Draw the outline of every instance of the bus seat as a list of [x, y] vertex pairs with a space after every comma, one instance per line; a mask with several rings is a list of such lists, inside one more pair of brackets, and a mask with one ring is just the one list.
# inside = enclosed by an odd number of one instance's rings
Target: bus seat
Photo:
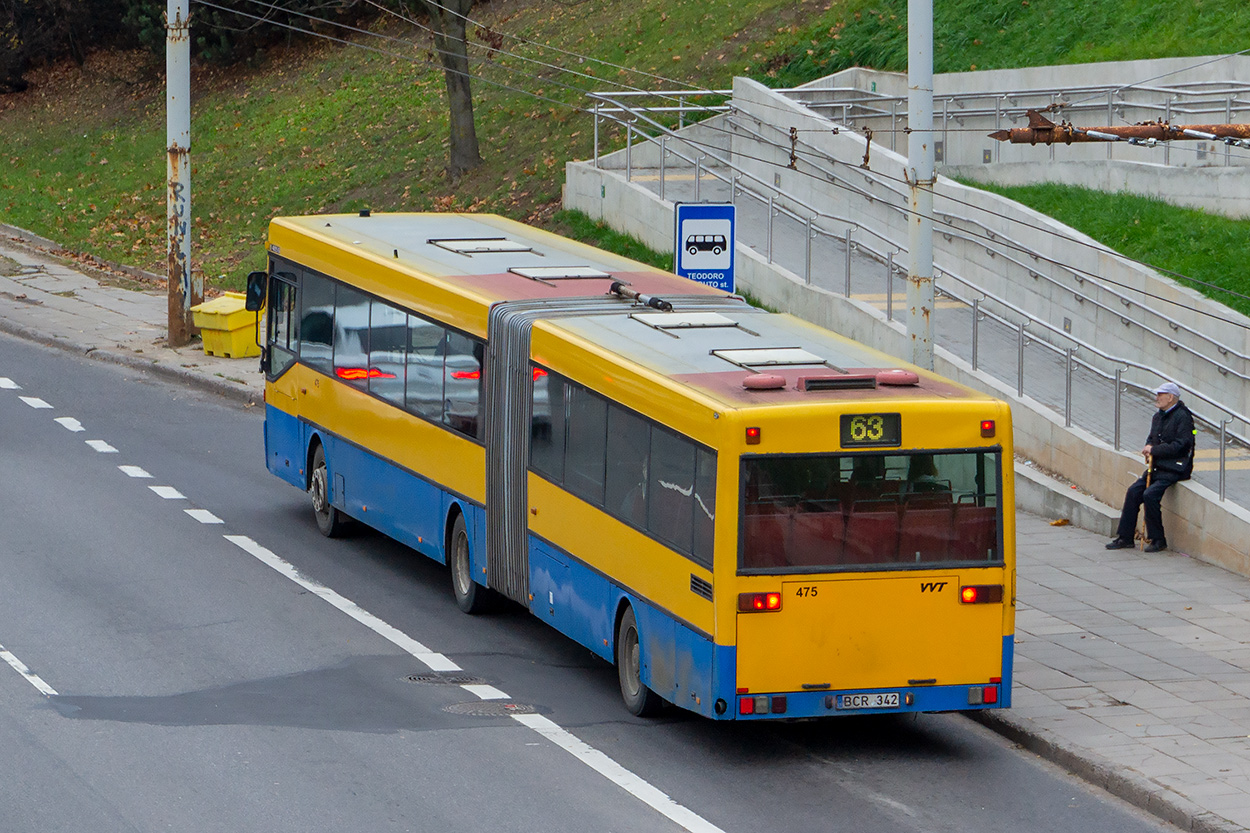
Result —
[[953, 520], [953, 536], [951, 550], [951, 557], [970, 561], [985, 560], [990, 551], [997, 552], [997, 508], [992, 506], [984, 507], [960, 502], [954, 507]]
[[829, 501], [832, 505], [825, 511], [800, 513], [793, 516], [793, 527], [788, 549], [790, 563], [794, 566], [817, 566], [838, 563], [843, 547], [845, 525], [842, 512], [836, 501]]
[[742, 516], [743, 532], [743, 559], [745, 567], [753, 568], [782, 567], [786, 566], [786, 555], [790, 533], [790, 513], [764, 512], [755, 512]]
[[909, 501], [905, 502], [900, 527], [899, 552], [901, 562], [927, 562], [947, 560], [950, 556], [950, 550], [954, 537], [954, 522], [953, 507], [948, 500], [945, 505], [938, 503]]
[[893, 500], [870, 500], [853, 502], [846, 518], [843, 564], [882, 564], [897, 562], [900, 504]]

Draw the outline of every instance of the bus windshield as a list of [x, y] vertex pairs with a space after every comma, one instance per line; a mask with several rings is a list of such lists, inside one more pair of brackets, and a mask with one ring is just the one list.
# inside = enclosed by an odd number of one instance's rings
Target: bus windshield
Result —
[[1001, 454], [997, 450], [880, 454], [786, 455], [742, 458], [740, 569], [744, 572], [807, 572], [852, 569], [885, 569], [942, 564], [986, 566], [1002, 563], [999, 512]]

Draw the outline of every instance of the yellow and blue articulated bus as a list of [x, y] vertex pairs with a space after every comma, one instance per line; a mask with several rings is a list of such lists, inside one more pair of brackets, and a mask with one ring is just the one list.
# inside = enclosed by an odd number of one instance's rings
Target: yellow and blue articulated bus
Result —
[[268, 242], [269, 268], [249, 278], [249, 307], [267, 304], [265, 449], [269, 471], [310, 494], [318, 528], [333, 537], [350, 521], [366, 523], [448, 567], [455, 600], [469, 614], [504, 596], [617, 666], [624, 703], [635, 715], [653, 714], [667, 702], [713, 719], [745, 720], [1003, 708], [1010, 705], [1015, 591], [1011, 423], [1008, 405], [788, 315], [774, 314], [675, 275], [492, 215], [362, 213], [273, 219]]

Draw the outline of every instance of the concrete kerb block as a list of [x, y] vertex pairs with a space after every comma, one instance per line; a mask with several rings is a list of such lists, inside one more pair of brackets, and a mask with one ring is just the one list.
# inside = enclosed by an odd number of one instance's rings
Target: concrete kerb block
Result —
[[1184, 830], [1200, 833], [1234, 833], [1242, 828], [1128, 769], [1117, 766], [1091, 750], [1065, 744], [1058, 736], [1028, 719], [1007, 711], [987, 710], [968, 714], [972, 719], [1085, 780], [1148, 812]]

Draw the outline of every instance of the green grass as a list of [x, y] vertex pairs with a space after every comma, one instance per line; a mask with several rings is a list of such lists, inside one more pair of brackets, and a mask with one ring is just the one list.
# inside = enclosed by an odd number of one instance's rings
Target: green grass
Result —
[[[954, 72], [1090, 62], [1228, 54], [1250, 47], [1250, 5], [1241, 0], [1179, 0], [1167, 3], [1156, 0], [943, 0], [934, 4], [934, 71]], [[907, 66], [907, 0], [849, 0], [835, 4], [811, 23], [795, 29], [777, 43], [751, 71], [760, 80], [773, 86], [793, 86], [855, 65], [904, 72]]]
[[[1250, 314], [1250, 284], [1246, 264], [1250, 262], [1250, 220], [1233, 219], [1194, 209], [1180, 208], [1159, 200], [1125, 193], [1109, 194], [1078, 187], [1049, 184], [1009, 187], [967, 182], [963, 184], [1000, 194], [1050, 216], [1133, 258], [1198, 280], [1177, 280], [1244, 314]], [[1215, 284], [1229, 292], [1224, 292], [1203, 283]]]
[[[601, 0], [572, 4], [520, 1], [479, 6], [473, 14], [502, 31], [609, 62], [601, 65], [508, 40], [504, 50], [579, 70], [593, 78], [579, 78], [496, 53], [474, 84], [477, 125], [484, 164], [455, 184], [446, 179], [446, 111], [441, 70], [429, 63], [428, 43], [400, 22], [374, 23], [389, 34], [414, 39], [415, 48], [386, 45], [400, 57], [320, 42], [274, 49], [251, 64], [229, 70], [200, 68], [193, 82], [192, 166], [193, 264], [211, 287], [241, 289], [247, 271], [261, 267], [267, 222], [275, 215], [372, 209], [381, 211], [468, 210], [495, 212], [561, 231], [669, 269], [668, 255], [640, 256], [626, 244], [558, 211], [565, 162], [590, 157], [593, 129], [584, 92], [621, 83], [654, 90], [688, 84], [706, 88], [727, 87], [734, 75], [753, 73], [772, 84], [795, 83], [854, 63], [904, 69], [906, 50], [905, 1], [717, 0], [677, 4], [654, 0]], [[0, 98], [0, 220], [29, 229], [79, 251], [164, 274], [166, 244], [163, 62], [156, 55], [94, 55], [82, 71], [71, 63], [37, 72], [30, 92]], [[1250, 29], [1250, 5], [1230, 0], [1187, 0], [1177, 4], [1060, 0], [945, 0], [937, 5], [937, 66], [939, 70], [1221, 52], [1241, 48]], [[1206, 257], [1181, 259], [1195, 251], [1245, 251], [1213, 228], [1142, 215], [1138, 225], [1153, 224], [1152, 237], [1181, 237], [1174, 246], [1129, 253], [1173, 270], [1211, 277]], [[622, 135], [605, 129], [600, 145], [618, 147]], [[1064, 218], [1060, 205], [1042, 209]], [[1084, 228], [1114, 246], [1117, 240]]]
[[[757, 46], [773, 34], [775, 24], [806, 18], [821, 8], [814, 0], [707, 0], [698, 4], [672, 4], [656, 0], [597, 0], [573, 5], [546, 3], [478, 6], [475, 17], [524, 38], [641, 70], [644, 75], [506, 40], [504, 50], [572, 68], [593, 78], [569, 75], [498, 53], [476, 70], [483, 78], [474, 82], [476, 125], [484, 164], [455, 184], [445, 177], [447, 119], [442, 71], [432, 64], [427, 41], [402, 21], [382, 21], [388, 34], [413, 39], [418, 48], [384, 44], [399, 57], [319, 42], [273, 50], [252, 67], [199, 70], [192, 83], [192, 263], [211, 287], [240, 289], [247, 271], [263, 266], [266, 225], [274, 215], [358, 210], [486, 210], [545, 225], [559, 206], [564, 163], [591, 155], [593, 126], [584, 92], [625, 84], [652, 89], [691, 85], [721, 87], [743, 72]], [[0, 207], [0, 219], [105, 259], [164, 273], [166, 238], [163, 68], [156, 56], [93, 56], [82, 72], [70, 64], [35, 74], [32, 90], [0, 102], [0, 143]], [[606, 148], [622, 142], [621, 135], [605, 130], [600, 141]]]

